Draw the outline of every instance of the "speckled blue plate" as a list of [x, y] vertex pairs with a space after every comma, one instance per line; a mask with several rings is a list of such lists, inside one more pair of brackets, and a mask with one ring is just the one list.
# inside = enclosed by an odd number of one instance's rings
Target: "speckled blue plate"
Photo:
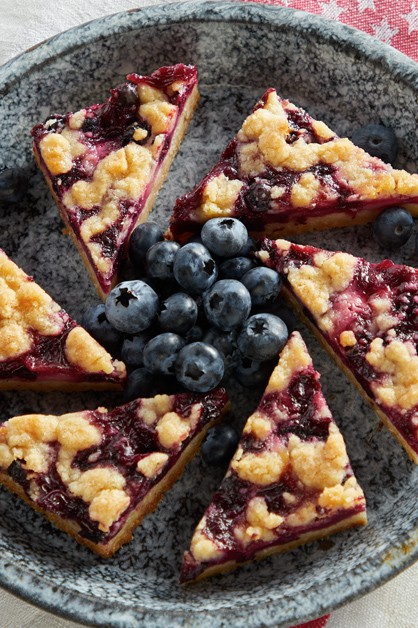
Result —
[[[111, 16], [68, 31], [21, 55], [0, 69], [0, 165], [20, 165], [28, 170], [32, 182], [26, 207], [20, 212], [0, 212], [0, 245], [76, 318], [97, 298], [71, 241], [62, 235], [62, 224], [41, 175], [35, 170], [30, 149], [30, 127], [51, 113], [73, 110], [105, 98], [108, 89], [132, 71], [147, 73], [160, 65], [179, 62], [195, 63], [199, 69], [202, 101], [156, 205], [155, 214], [165, 225], [175, 198], [188, 190], [212, 164], [265, 88], [270, 86], [330, 124], [342, 135], [359, 125], [379, 120], [395, 128], [400, 142], [400, 165], [415, 171], [418, 165], [416, 105], [418, 92], [418, 66], [398, 52], [353, 29], [303, 12], [250, 4], [193, 2], [144, 9]], [[105, 562], [53, 528], [16, 498], [0, 491], [0, 583], [12, 592], [51, 611], [95, 625], [164, 627], [283, 626], [318, 616], [380, 585], [418, 558], [417, 470], [402, 450], [311, 337], [304, 331], [331, 407], [347, 441], [351, 462], [367, 496], [369, 525], [296, 550], [182, 590], [177, 583], [182, 552], [187, 546], [193, 530], [222, 475], [207, 471], [198, 457], [190, 464], [185, 474], [136, 534], [133, 543]], [[31, 411], [64, 412], [118, 402], [118, 398], [99, 394], [42, 394], [9, 392], [0, 396], [0, 418]], [[378, 260], [386, 254], [372, 243], [370, 226], [306, 236], [303, 241], [344, 250]], [[257, 398], [244, 397], [242, 391], [235, 391], [237, 424], [241, 425]], [[415, 264], [411, 243], [397, 259]]]

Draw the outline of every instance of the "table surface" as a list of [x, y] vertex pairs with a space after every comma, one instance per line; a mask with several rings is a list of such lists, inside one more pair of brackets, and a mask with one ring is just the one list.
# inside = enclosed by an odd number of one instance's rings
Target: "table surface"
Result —
[[[56, 0], [52, 12], [50, 0], [0, 0], [2, 35], [0, 42], [0, 65], [31, 46], [57, 33], [95, 18], [140, 6], [160, 4], [165, 0], [139, 0], [136, 4], [125, 0], [69, 0]], [[379, 589], [332, 613], [327, 628], [414, 628], [418, 625], [418, 607], [416, 603], [418, 580], [418, 563]], [[80, 625], [57, 617], [37, 608], [0, 589], [0, 627], [15, 628], [74, 628]], [[347, 18], [351, 9], [360, 16], [366, 11], [381, 12], [377, 24], [387, 21], [387, 0], [327, 0], [323, 2], [313, 2], [309, 0], [270, 0], [270, 3], [285, 6], [304, 7], [328, 17], [351, 23]], [[401, 2], [406, 5], [407, 31], [406, 36], [412, 39], [407, 42], [403, 41], [403, 46], [396, 41], [387, 41], [392, 28], [379, 30], [374, 33], [387, 43], [392, 43], [418, 59], [418, 12], [413, 2]], [[362, 23], [351, 20], [352, 24], [363, 28]], [[375, 31], [365, 28], [369, 33]], [[397, 7], [392, 2], [392, 9]]]

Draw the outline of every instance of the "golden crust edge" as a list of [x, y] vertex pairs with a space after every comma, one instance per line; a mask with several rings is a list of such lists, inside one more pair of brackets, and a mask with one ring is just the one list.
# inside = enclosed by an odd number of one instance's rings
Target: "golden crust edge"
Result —
[[209, 567], [193, 580], [182, 583], [185, 585], [190, 585], [214, 575], [219, 575], [228, 573], [238, 567], [246, 566], [255, 560], [260, 560], [271, 555], [283, 553], [289, 551], [307, 543], [312, 542], [355, 526], [363, 526], [367, 524], [367, 515], [365, 510], [359, 513], [356, 513], [350, 517], [333, 525], [314, 532], [309, 532], [302, 535], [297, 539], [287, 544], [269, 547], [257, 552], [252, 559], [242, 562], [230, 561], [226, 563]]
[[[276, 239], [280, 237], [294, 235], [312, 231], [322, 231], [335, 228], [340, 228], [366, 224], [372, 222], [384, 208], [380, 207], [375, 207], [377, 208], [359, 211], [354, 217], [350, 212], [336, 212], [321, 216], [308, 217], [306, 223], [300, 224], [284, 223], [274, 223], [266, 224], [263, 231], [250, 230], [251, 235], [257, 239], [261, 239], [265, 237]], [[401, 203], [396, 206], [404, 207], [410, 211], [414, 217], [418, 217], [418, 204], [410, 203]], [[384, 206], [389, 208], [389, 205]]]

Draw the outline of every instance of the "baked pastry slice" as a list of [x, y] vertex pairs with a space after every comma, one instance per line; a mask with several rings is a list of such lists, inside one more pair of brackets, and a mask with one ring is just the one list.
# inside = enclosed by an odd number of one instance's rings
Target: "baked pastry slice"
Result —
[[128, 74], [127, 82], [111, 90], [111, 96], [106, 102], [64, 115], [53, 115], [32, 130], [34, 155], [46, 179], [60, 210], [63, 219], [100, 295], [104, 299], [118, 280], [118, 273], [126, 253], [129, 237], [136, 224], [146, 220], [180, 144], [198, 102], [197, 73], [195, 67], [180, 64], [160, 68], [149, 76]]
[[259, 406], [247, 421], [237, 449], [225, 477], [194, 533], [190, 549], [184, 555], [181, 577], [181, 582], [189, 582], [230, 570], [245, 562], [288, 550], [310, 541], [350, 527], [366, 523], [364, 495], [353, 474], [342, 436], [335, 423], [322, 393], [318, 374], [300, 334], [294, 331], [281, 354], [279, 362], [272, 374]]
[[302, 109], [279, 97], [274, 89], [268, 89], [238, 133], [225, 150], [220, 160], [195, 189], [177, 201], [170, 223], [170, 231], [174, 239], [183, 239], [199, 229], [201, 224], [214, 217], [234, 217], [242, 220], [255, 237], [284, 235], [369, 222], [383, 209], [388, 206], [408, 204], [409, 209], [416, 215], [418, 211], [418, 175], [396, 170], [376, 157], [372, 157], [349, 140], [340, 138], [322, 122], [313, 119]]
[[127, 375], [124, 363], [112, 359], [109, 353], [80, 326], [36, 283], [0, 249], [0, 389], [11, 389], [28, 388], [38, 390], [79, 390], [121, 388]]
[[169, 489], [181, 473], [186, 463], [195, 453], [207, 429], [220, 419], [227, 406], [225, 389], [218, 389], [204, 395], [185, 393], [171, 396], [161, 395], [148, 399], [139, 399], [110, 411], [101, 408], [57, 416], [35, 415], [18, 416], [8, 420], [0, 428], [0, 482], [57, 526], [101, 556], [109, 557], [132, 538], [132, 533], [146, 515], [154, 510], [165, 491]]
[[293, 244], [284, 240], [271, 241], [265, 240], [258, 255], [263, 262], [281, 273], [284, 281], [283, 289], [286, 296], [310, 326], [318, 338], [351, 380], [370, 403], [386, 426], [404, 447], [414, 462], [418, 463], [418, 269], [396, 264], [389, 260], [374, 264], [346, 253], [329, 251], [307, 246]]

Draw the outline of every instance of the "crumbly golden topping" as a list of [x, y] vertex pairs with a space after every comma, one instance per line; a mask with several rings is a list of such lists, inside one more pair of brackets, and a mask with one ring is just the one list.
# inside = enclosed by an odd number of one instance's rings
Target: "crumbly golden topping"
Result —
[[186, 418], [181, 416], [175, 412], [169, 412], [163, 415], [159, 420], [156, 426], [159, 440], [162, 446], [168, 449], [178, 445], [187, 438], [191, 431], [195, 426], [201, 414], [201, 408], [200, 404], [193, 404], [189, 417]]
[[346, 330], [346, 331], [341, 332], [339, 338], [339, 342], [342, 347], [351, 347], [356, 345], [357, 341], [354, 333], [350, 330]]
[[289, 282], [300, 301], [309, 308], [317, 319], [320, 327], [329, 330], [332, 325], [332, 320], [328, 315], [331, 306], [330, 299], [333, 295], [345, 289], [351, 281], [357, 261], [355, 257], [345, 253], [339, 252], [333, 254], [317, 253], [314, 258], [315, 266], [306, 264], [298, 268], [294, 267], [289, 268], [287, 276]]
[[85, 371], [89, 373], [103, 372], [110, 375], [115, 369], [112, 359], [109, 353], [81, 327], [77, 326], [71, 330], [67, 337], [65, 347], [65, 354], [68, 361], [72, 365], [80, 367]]
[[243, 185], [241, 181], [228, 179], [222, 172], [221, 174], [209, 180], [203, 191], [202, 204], [198, 211], [200, 216], [206, 220], [216, 217], [230, 215], [233, 211], [234, 206], [240, 190]]
[[329, 435], [326, 441], [303, 441], [297, 436], [292, 434], [289, 439], [289, 450], [290, 460], [293, 470], [306, 487], [321, 489], [326, 487], [330, 487], [340, 483], [343, 479], [349, 462], [343, 437], [334, 423], [330, 423]]
[[332, 510], [336, 510], [341, 508], [346, 509], [350, 508], [360, 500], [364, 499], [363, 491], [358, 484], [355, 477], [351, 477], [343, 484], [338, 484], [334, 486], [324, 488], [318, 500], [318, 505], [321, 507]]
[[156, 422], [158, 417], [161, 417], [169, 412], [172, 408], [172, 400], [170, 396], [166, 395], [158, 395], [153, 398], [146, 399], [142, 399], [140, 407], [138, 411], [138, 418], [148, 425], [150, 426]]
[[[291, 143], [287, 141], [293, 129], [289, 116], [296, 107], [287, 101], [280, 99], [275, 91], [271, 91], [268, 96], [265, 103], [248, 116], [237, 136], [237, 153], [239, 165], [239, 177], [258, 177], [271, 168], [300, 173], [290, 188], [290, 204], [294, 207], [309, 210], [317, 205], [318, 194], [328, 203], [339, 199], [338, 184], [349, 188], [352, 192], [349, 200], [366, 201], [418, 194], [418, 175], [412, 175], [404, 171], [394, 170], [390, 165], [384, 166], [381, 161], [369, 155], [346, 138], [339, 138], [321, 121], [311, 120], [312, 130], [323, 143], [306, 141], [303, 135]], [[233, 203], [209, 203], [205, 201], [205, 188], [203, 192], [204, 199], [196, 214], [197, 219], [204, 220], [217, 216], [227, 216], [231, 214]], [[323, 178], [316, 176], [312, 169], [320, 164], [329, 165], [332, 169], [336, 185], [331, 185]], [[271, 192], [272, 206], [274, 212], [274, 199], [279, 199], [287, 189], [275, 185]], [[240, 181], [236, 179], [228, 182], [232, 191], [234, 184], [238, 185]], [[213, 186], [210, 180], [205, 187]]]
[[290, 338], [288, 342], [285, 346], [282, 352], [278, 363], [270, 377], [265, 393], [267, 394], [274, 391], [278, 392], [287, 388], [291, 379], [294, 374], [312, 364], [312, 361], [300, 334], [294, 333]]
[[[294, 108], [289, 102], [280, 100], [275, 92], [270, 92], [265, 105], [254, 112], [247, 118], [238, 134], [238, 141], [245, 143], [256, 143], [258, 150], [252, 145], [251, 150], [258, 162], [257, 166], [251, 168], [245, 150], [239, 149], [239, 155], [244, 157], [240, 164], [246, 174], [256, 175], [264, 171], [268, 165], [278, 168], [288, 169], [302, 173], [320, 163], [328, 164], [334, 166], [342, 183], [347, 184], [360, 199], [372, 200], [393, 195], [416, 194], [418, 190], [418, 176], [401, 171], [393, 170], [390, 166], [382, 168], [381, 163], [353, 144], [350, 140], [338, 138], [323, 122], [312, 120], [312, 126], [317, 135], [326, 141], [322, 144], [312, 142], [307, 144], [302, 137], [290, 145], [285, 141], [291, 130], [286, 112]], [[310, 208], [320, 187], [326, 194], [330, 200], [334, 193], [332, 189], [326, 189], [323, 183], [318, 180], [315, 186], [312, 173], [304, 173], [301, 178], [308, 174], [310, 178], [301, 184], [301, 180], [294, 185], [291, 191], [292, 205], [300, 207]], [[260, 153], [263, 158], [260, 163]]]
[[8, 258], [4, 252], [0, 250], [0, 361], [17, 357], [30, 350], [32, 345], [31, 329], [43, 335], [56, 335], [62, 330], [62, 321], [59, 314], [60, 308], [42, 288], [34, 282], [15, 264]]
[[404, 410], [409, 410], [418, 404], [418, 356], [412, 342], [402, 342], [398, 340], [394, 340], [385, 347], [382, 338], [375, 338], [370, 345], [370, 349], [366, 356], [367, 362], [383, 375], [382, 381], [372, 382], [372, 389], [378, 401], [387, 406], [397, 406]]
[[161, 452], [155, 452], [148, 455], [141, 459], [137, 464], [137, 471], [138, 471], [148, 478], [152, 478], [158, 475], [162, 470], [166, 464], [169, 458], [168, 454]]
[[15, 460], [19, 460], [27, 471], [37, 473], [47, 473], [54, 453], [53, 444], [58, 442], [60, 446], [57, 461], [57, 471], [72, 494], [81, 498], [89, 504], [89, 514], [92, 520], [97, 521], [102, 532], [108, 531], [113, 522], [117, 520], [130, 503], [130, 498], [123, 490], [126, 483], [125, 478], [111, 466], [99, 467], [83, 472], [72, 464], [76, 453], [101, 443], [101, 434], [98, 428], [89, 421], [89, 411], [75, 413], [71, 413], [60, 416], [39, 415], [35, 414], [15, 417], [6, 422], [2, 427], [0, 438], [0, 466], [5, 469]]
[[80, 137], [79, 131], [70, 129], [65, 129], [60, 133], [51, 133], [44, 136], [39, 143], [39, 149], [42, 157], [49, 171], [55, 176], [69, 172], [72, 168], [74, 159], [84, 154], [87, 149], [85, 145], [79, 141]]
[[243, 432], [245, 434], [253, 434], [256, 438], [260, 440], [264, 440], [271, 431], [272, 427], [271, 423], [268, 417], [264, 416], [263, 414], [256, 410], [248, 419], [245, 425]]
[[221, 557], [223, 552], [218, 549], [215, 543], [202, 532], [206, 525], [206, 520], [204, 516], [195, 530], [191, 543], [191, 552], [196, 560], [203, 562], [216, 559]]
[[231, 463], [231, 468], [238, 474], [240, 478], [261, 486], [267, 486], [275, 482], [279, 481], [283, 471], [288, 463], [288, 451], [283, 445], [275, 451], [263, 451], [259, 453], [244, 453], [241, 448], [238, 449]]

